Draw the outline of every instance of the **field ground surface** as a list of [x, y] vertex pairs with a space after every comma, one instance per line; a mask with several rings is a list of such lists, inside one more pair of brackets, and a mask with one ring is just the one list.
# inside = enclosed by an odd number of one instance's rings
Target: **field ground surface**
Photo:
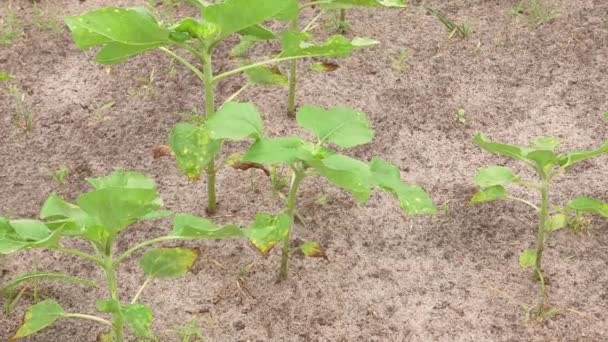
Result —
[[[412, 217], [402, 214], [397, 203], [387, 194], [375, 193], [366, 205], [357, 205], [350, 195], [324, 182], [304, 181], [298, 199], [299, 212], [306, 222], [295, 227], [295, 238], [321, 242], [329, 260], [292, 257], [289, 281], [276, 283], [279, 249], [264, 258], [243, 241], [186, 243], [201, 249], [201, 257], [192, 273], [178, 280], [154, 281], [140, 298], [155, 311], [154, 330], [160, 341], [179, 341], [179, 328], [195, 320], [208, 341], [608, 341], [608, 223], [597, 219], [583, 235], [564, 230], [551, 235], [546, 248], [545, 272], [550, 281], [548, 303], [560, 309], [560, 314], [541, 323], [527, 319], [521, 306], [536, 304], [538, 287], [518, 265], [517, 254], [535, 244], [536, 214], [518, 202], [502, 202], [472, 207], [466, 203], [475, 190], [471, 180], [478, 168], [488, 164], [507, 165], [530, 177], [518, 164], [482, 151], [471, 142], [474, 132], [483, 132], [495, 140], [523, 144], [544, 134], [561, 138], [563, 150], [593, 148], [608, 140], [608, 123], [602, 114], [608, 110], [608, 2], [602, 0], [552, 1], [559, 17], [536, 28], [525, 15], [513, 16], [514, 0], [413, 1], [403, 10], [351, 10], [347, 15], [351, 24], [347, 36], [369, 36], [382, 42], [379, 46], [355, 52], [351, 58], [335, 60], [341, 67], [332, 73], [306, 72], [312, 61], [300, 63], [298, 102], [330, 107], [343, 103], [368, 113], [376, 135], [373, 143], [346, 152], [363, 159], [378, 155], [399, 166], [405, 179], [424, 185], [440, 209], [433, 217]], [[37, 5], [25, 0], [1, 1], [0, 20], [13, 26], [17, 36], [11, 44], [0, 46], [0, 70], [14, 75], [13, 81], [0, 83], [0, 214], [12, 217], [36, 217], [44, 200], [53, 192], [72, 200], [89, 187], [85, 178], [107, 174], [115, 168], [143, 171], [155, 179], [168, 210], [205, 216], [206, 182], [189, 183], [170, 158], [153, 159], [153, 148], [167, 143], [169, 130], [190, 112], [204, 109], [202, 85], [193, 75], [158, 52], [148, 53], [111, 68], [94, 63], [92, 53], [78, 51], [60, 18], [104, 6], [145, 6], [146, 0], [55, 0]], [[65, 272], [100, 281], [97, 289], [46, 282], [38, 284], [39, 296], [55, 298], [69, 311], [95, 314], [95, 299], [107, 297], [101, 273], [93, 266], [53, 252], [36, 250], [0, 258], [1, 283], [25, 271], [42, 270]], [[219, 210], [214, 221], [247, 225], [257, 212], [279, 212], [282, 204], [272, 195], [267, 177], [257, 171], [241, 172], [224, 165], [218, 173]], [[558, 204], [580, 194], [608, 200], [608, 157], [581, 164], [556, 180], [550, 198]], [[266, 130], [271, 137], [304, 132], [286, 114], [286, 89], [259, 86], [245, 91], [239, 101], [254, 101], [264, 115]], [[104, 328], [89, 322], [62, 320], [26, 341], [94, 341]], [[172, 223], [167, 219], [137, 225], [124, 234], [117, 247], [120, 251], [143, 239], [168, 234]], [[450, 38], [444, 26], [424, 9], [424, 4], [439, 9], [458, 22], [467, 22], [474, 31], [468, 39]], [[144, 279], [135, 257], [119, 269], [122, 297], [131, 297]], [[10, 317], [0, 313], [0, 340], [4, 341], [14, 332], [32, 298], [28, 293]], [[153, 10], [164, 18], [196, 13], [189, 7], [160, 4]], [[218, 84], [218, 103], [240, 87], [244, 79], [235, 76]], [[231, 43], [217, 49], [217, 72], [238, 63], [227, 57]], [[50, 174], [64, 165], [71, 170], [63, 186], [52, 180]], [[320, 38], [330, 36], [329, 17], [313, 30]], [[228, 144], [219, 164], [231, 153], [244, 149], [246, 144]], [[18, 113], [31, 114], [31, 133], [24, 133], [24, 120]], [[465, 112], [464, 120], [457, 120], [458, 109]], [[303, 24], [316, 13], [306, 14]]]

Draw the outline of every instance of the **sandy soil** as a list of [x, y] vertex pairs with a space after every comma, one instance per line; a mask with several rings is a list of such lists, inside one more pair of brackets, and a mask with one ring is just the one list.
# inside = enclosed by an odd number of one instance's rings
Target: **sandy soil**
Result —
[[[358, 206], [349, 195], [323, 182], [305, 181], [300, 193], [300, 211], [307, 221], [307, 228], [297, 227], [296, 237], [320, 241], [327, 251], [330, 262], [293, 257], [290, 280], [276, 285], [277, 252], [263, 259], [244, 242], [206, 242], [191, 245], [201, 248], [202, 256], [193, 273], [182, 279], [154, 282], [141, 298], [155, 310], [154, 330], [161, 341], [179, 341], [175, 329], [195, 319], [209, 341], [608, 341], [608, 223], [596, 219], [587, 235], [561, 231], [550, 237], [546, 254], [546, 273], [550, 279], [549, 302], [563, 313], [540, 324], [527, 321], [519, 306], [536, 302], [537, 287], [517, 264], [518, 252], [533, 245], [535, 228], [534, 213], [516, 203], [497, 203], [471, 208], [465, 203], [474, 190], [471, 179], [478, 167], [488, 163], [504, 163], [518, 169], [518, 165], [480, 151], [470, 140], [477, 130], [497, 139], [522, 144], [537, 136], [550, 135], [561, 137], [565, 149], [594, 147], [608, 139], [608, 123], [601, 114], [608, 110], [608, 2], [601, 0], [555, 1], [560, 17], [536, 29], [511, 15], [515, 1], [459, 0], [423, 2], [471, 24], [475, 31], [470, 40], [447, 39], [446, 29], [415, 0], [407, 10], [351, 11], [351, 35], [370, 36], [383, 44], [340, 61], [340, 70], [326, 74], [309, 73], [301, 77], [298, 102], [328, 106], [346, 104], [367, 112], [377, 133], [374, 143], [350, 151], [360, 159], [380, 155], [401, 167], [404, 176], [425, 186], [442, 210], [434, 217], [407, 217], [389, 195], [375, 194], [366, 206]], [[56, 192], [71, 199], [88, 188], [84, 178], [122, 168], [145, 171], [157, 181], [168, 210], [205, 215], [205, 183], [190, 184], [170, 159], [152, 159], [152, 148], [166, 142], [169, 130], [189, 110], [202, 107], [202, 85], [180, 65], [172, 69], [166, 56], [155, 53], [140, 56], [110, 70], [91, 61], [93, 54], [79, 52], [65, 29], [57, 33], [38, 30], [31, 1], [17, 0], [12, 3], [24, 25], [23, 36], [12, 46], [0, 46], [0, 69], [17, 76], [12, 82], [22, 90], [33, 115], [34, 132], [26, 136], [14, 123], [15, 102], [4, 89], [0, 94], [0, 214], [33, 218], [48, 195]], [[218, 176], [220, 209], [216, 221], [246, 224], [257, 211], [276, 212], [280, 204], [271, 196], [266, 179], [256, 172], [242, 173], [223, 167]], [[31, 269], [61, 271], [102, 281], [98, 269], [48, 251], [32, 251], [0, 259], [1, 283]], [[607, 200], [608, 159], [604, 157], [577, 167], [557, 181], [551, 196], [557, 203], [582, 193]], [[268, 133], [274, 136], [300, 132], [285, 114], [285, 89], [258, 88], [247, 91], [241, 99], [254, 101], [264, 113]], [[95, 314], [94, 301], [107, 295], [103, 286], [94, 290], [45, 282], [40, 288], [42, 296], [57, 298], [66, 310]], [[93, 324], [64, 320], [27, 341], [94, 341], [103, 328]], [[55, 0], [48, 10], [60, 17], [111, 4], [129, 6], [145, 4], [144, 0]], [[120, 250], [142, 239], [166, 234], [171, 229], [169, 220], [133, 226], [117, 246]], [[144, 280], [134, 258], [120, 270], [121, 292], [129, 298]], [[9, 338], [31, 298], [27, 298], [10, 318], [0, 313], [0, 341]], [[63, 164], [73, 170], [62, 187], [50, 180], [49, 173]], [[225, 98], [241, 85], [238, 76], [219, 85], [220, 98]], [[235, 63], [222, 58], [230, 47], [218, 50], [218, 70]], [[392, 64], [402, 51], [412, 52], [399, 69]], [[466, 126], [454, 120], [458, 109], [466, 111]], [[244, 146], [229, 145], [224, 156]], [[6, 1], [2, 1], [0, 16], [5, 17]]]

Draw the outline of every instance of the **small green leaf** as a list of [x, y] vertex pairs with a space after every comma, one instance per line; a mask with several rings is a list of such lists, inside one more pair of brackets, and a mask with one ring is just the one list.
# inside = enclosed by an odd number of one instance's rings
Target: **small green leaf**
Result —
[[194, 180], [198, 180], [203, 169], [215, 156], [221, 148], [221, 140], [213, 140], [207, 128], [203, 126], [197, 126], [186, 123], [178, 123], [172, 130], [170, 134], [170, 145], [172, 150], [175, 155], [177, 163], [179, 169], [186, 174], [189, 179]]
[[209, 39], [213, 37], [217, 34], [218, 29], [215, 25], [208, 22], [202, 21], [192, 18], [184, 18], [170, 28], [175, 32], [186, 33], [192, 38], [200, 38], [204, 40]]
[[317, 257], [326, 258], [326, 256], [323, 250], [320, 245], [316, 242], [312, 241], [308, 241], [304, 243], [303, 243], [300, 248], [303, 254], [308, 257]]
[[9, 74], [5, 72], [0, 72], [0, 81], [7, 81], [13, 78], [14, 77]]
[[148, 276], [162, 278], [179, 277], [187, 273], [194, 264], [198, 256], [198, 251], [194, 249], [178, 248], [154, 248], [144, 253], [140, 260], [140, 265], [144, 273]]
[[97, 190], [109, 188], [141, 189], [157, 190], [154, 180], [150, 178], [141, 172], [121, 170], [116, 170], [107, 176], [92, 178], [88, 178], [87, 181]]
[[245, 36], [253, 37], [261, 41], [266, 40], [272, 40], [278, 37], [269, 29], [259, 24], [251, 26], [240, 31], [239, 32], [240, 35]]
[[476, 204], [489, 202], [508, 197], [507, 196], [507, 191], [503, 186], [499, 185], [495, 185], [487, 188], [482, 189], [473, 196], [470, 201], [470, 204]]
[[37, 332], [53, 324], [58, 318], [62, 317], [65, 313], [62, 307], [53, 299], [47, 299], [29, 307], [24, 316], [22, 324], [12, 339], [22, 338]]
[[554, 151], [560, 143], [560, 139], [555, 137], [542, 137], [534, 140], [532, 142], [531, 146], [534, 148], [541, 150]]
[[282, 48], [282, 57], [298, 56], [315, 57], [348, 57], [354, 50], [371, 46], [380, 42], [365, 38], [355, 38], [351, 41], [340, 35], [331, 36], [328, 40], [320, 44], [316, 44], [310, 41], [311, 35], [306, 33], [287, 30], [281, 33], [280, 37]]
[[176, 214], [174, 218], [172, 235], [175, 236], [197, 238], [208, 238], [212, 239], [214, 238], [221, 239], [219, 238], [242, 237], [243, 233], [239, 227], [232, 225], [221, 227], [219, 227], [207, 219], [187, 214]]
[[330, 142], [345, 148], [366, 144], [372, 141], [374, 134], [370, 128], [366, 114], [362, 112], [346, 107], [341, 106], [326, 110], [320, 107], [309, 105], [305, 105], [297, 112], [297, 121], [300, 126], [311, 131], [323, 142]]
[[295, 136], [290, 137], [272, 138], [262, 138], [255, 142], [246, 152], [242, 160], [263, 164], [279, 164], [283, 163], [288, 164], [292, 164], [300, 160], [307, 160], [312, 158], [310, 152], [305, 149], [303, 140]]
[[566, 215], [562, 214], [555, 214], [548, 218], [546, 225], [545, 230], [550, 232], [558, 230], [565, 227], [567, 224], [567, 219]]
[[62, 228], [64, 235], [79, 235], [84, 233], [86, 227], [94, 223], [86, 213], [77, 206], [68, 202], [56, 195], [51, 195], [46, 201], [43, 206], [40, 213], [41, 219], [45, 220], [48, 227], [54, 230]]
[[261, 137], [263, 133], [263, 125], [261, 116], [254, 104], [250, 103], [227, 102], [215, 113], [210, 116], [207, 123], [207, 127], [211, 135], [212, 139], [226, 139], [239, 140], [251, 137], [256, 139]]
[[526, 161], [525, 157], [529, 149], [520, 146], [504, 144], [492, 142], [488, 138], [483, 135], [478, 133], [474, 138], [474, 143], [486, 150], [490, 152], [505, 156], [510, 157], [517, 160]]
[[288, 84], [288, 77], [284, 74], [276, 67], [261, 66], [249, 69], [245, 70], [249, 83], [263, 85], [284, 86]]
[[122, 310], [121, 311], [123, 318], [131, 329], [135, 332], [136, 336], [140, 338], [148, 338], [152, 337], [151, 329], [153, 318], [153, 314], [151, 309], [147, 305], [141, 304], [127, 304], [122, 306]]
[[586, 151], [576, 151], [568, 153], [564, 155], [560, 156], [559, 164], [563, 167], [567, 168], [577, 163], [581, 162], [598, 157], [604, 154], [608, 153], [608, 142], [595, 149]]
[[580, 196], [570, 201], [567, 205], [570, 209], [581, 212], [588, 212], [596, 214], [606, 218], [608, 218], [608, 203], [606, 203], [597, 199], [585, 196]]
[[474, 179], [475, 184], [482, 188], [485, 188], [497, 185], [504, 185], [516, 181], [518, 178], [513, 172], [510, 168], [501, 166], [490, 166], [481, 169], [478, 171]]
[[263, 254], [267, 254], [276, 244], [284, 240], [288, 233], [291, 225], [291, 220], [289, 216], [285, 214], [281, 214], [276, 216], [262, 213], [263, 214], [257, 214], [254, 221], [251, 225], [250, 228], [245, 231], [245, 234], [253, 245]]
[[114, 314], [118, 314], [119, 312], [120, 304], [117, 300], [113, 299], [100, 299], [96, 300], [96, 308], [101, 312]]
[[525, 268], [529, 268], [534, 266], [536, 261], [537, 256], [536, 251], [531, 249], [527, 249], [522, 252], [519, 257], [519, 261], [520, 267]]
[[131, 45], [115, 42], [110, 42], [102, 48], [100, 50], [96, 56], [95, 61], [101, 64], [105, 64], [110, 65], [122, 63], [130, 57], [140, 54], [147, 51], [152, 50], [162, 45], [160, 44], [138, 45]]
[[412, 215], [421, 214], [433, 214], [437, 211], [430, 197], [420, 186], [407, 184], [401, 180], [399, 169], [395, 166], [378, 157], [374, 157], [371, 162], [370, 167], [374, 181], [379, 187], [395, 196], [399, 201], [402, 209]]
[[356, 200], [363, 203], [367, 201], [369, 197], [373, 183], [372, 173], [368, 164], [356, 159], [339, 154], [335, 154], [320, 160], [311, 160], [306, 162], [320, 173], [324, 177], [334, 184], [352, 193]]
[[57, 246], [61, 235], [61, 229], [51, 231], [43, 222], [35, 220], [10, 220], [0, 217], [0, 254], [10, 254], [25, 248], [46, 247], [53, 248]]

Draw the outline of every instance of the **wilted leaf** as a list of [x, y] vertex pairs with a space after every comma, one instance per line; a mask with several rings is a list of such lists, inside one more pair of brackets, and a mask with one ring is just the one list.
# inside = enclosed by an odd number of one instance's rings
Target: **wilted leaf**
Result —
[[476, 204], [494, 201], [500, 199], [507, 198], [507, 191], [503, 186], [499, 185], [495, 185], [487, 188], [482, 189], [473, 196], [470, 201], [470, 204]]
[[253, 245], [263, 254], [267, 254], [276, 244], [284, 240], [288, 233], [291, 225], [291, 220], [289, 216], [285, 214], [282, 214], [275, 216], [268, 214], [257, 214], [254, 221], [251, 225], [249, 229], [245, 230], [245, 234]]
[[478, 171], [474, 179], [475, 184], [482, 188], [485, 188], [497, 185], [504, 185], [516, 181], [518, 178], [513, 172], [510, 168], [501, 166], [490, 166], [481, 169]]
[[525, 250], [520, 254], [519, 259], [519, 263], [522, 268], [529, 268], [534, 266], [536, 261], [537, 255], [535, 250], [530, 249], [526, 250]]
[[178, 248], [154, 248], [144, 253], [140, 260], [140, 265], [144, 273], [148, 276], [163, 278], [172, 277], [178, 277], [186, 274], [193, 265], [198, 256], [198, 251], [194, 249]]
[[25, 337], [37, 332], [53, 324], [58, 318], [62, 317], [65, 313], [62, 307], [53, 299], [47, 299], [43, 301], [33, 305], [28, 308], [24, 316], [22, 324], [14, 336], [13, 339]]
[[226, 159], [226, 164], [233, 168], [238, 170], [245, 171], [251, 169], [258, 169], [264, 172], [266, 176], [270, 176], [270, 172], [264, 165], [257, 163], [243, 161], [244, 153], [235, 153], [231, 155]]
[[220, 227], [207, 219], [188, 214], [176, 214], [174, 218], [172, 235], [175, 236], [197, 238], [219, 238], [242, 237], [243, 233], [239, 227], [231, 225]]

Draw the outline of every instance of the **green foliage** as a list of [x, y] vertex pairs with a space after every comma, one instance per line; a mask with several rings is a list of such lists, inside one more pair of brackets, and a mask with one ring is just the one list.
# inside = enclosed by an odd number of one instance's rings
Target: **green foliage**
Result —
[[[480, 169], [474, 179], [475, 184], [481, 188], [470, 200], [471, 205], [494, 201], [500, 199], [509, 199], [521, 202], [534, 209], [538, 215], [538, 224], [536, 244], [536, 248], [524, 251], [519, 258], [521, 268], [533, 268], [535, 278], [540, 281], [540, 302], [538, 306], [537, 317], [542, 318], [551, 310], [545, 312], [545, 289], [542, 268], [542, 258], [546, 235], [568, 226], [575, 225], [574, 221], [578, 218], [581, 213], [592, 213], [608, 218], [608, 204], [593, 198], [582, 196], [574, 199], [567, 203], [566, 207], [555, 212], [549, 212], [549, 208], [558, 206], [552, 205], [549, 198], [553, 178], [557, 175], [569, 171], [573, 165], [608, 153], [608, 142], [592, 150], [559, 153], [556, 150], [561, 142], [558, 138], [550, 137], [543, 137], [532, 140], [528, 147], [494, 142], [478, 133], [473, 141], [484, 150], [519, 161], [533, 169], [539, 178], [537, 182], [522, 179], [509, 168], [500, 166], [491, 166]], [[517, 185], [539, 191], [541, 200], [538, 206], [527, 200], [507, 194], [507, 185]], [[575, 219], [571, 219], [568, 211], [574, 211], [576, 215]]]
[[179, 248], [155, 248], [147, 251], [140, 259], [140, 265], [144, 273], [148, 276], [162, 278], [166, 278], [177, 277], [185, 275], [194, 264], [194, 263], [198, 257], [198, 251], [193, 249]]
[[297, 121], [300, 126], [313, 132], [320, 142], [324, 143], [329, 142], [341, 147], [348, 148], [366, 144], [372, 141], [374, 134], [370, 127], [365, 113], [354, 110], [350, 108], [341, 106], [328, 110], [316, 106], [306, 105], [299, 110], [297, 117]]
[[219, 153], [221, 146], [221, 141], [212, 139], [211, 135], [205, 124], [197, 125], [186, 123], [178, 123], [172, 130], [170, 134], [170, 145], [172, 150], [175, 155], [179, 169], [185, 173], [190, 180], [198, 180], [202, 171], [214, 158], [217, 153]]
[[66, 166], [62, 166], [50, 172], [50, 176], [51, 178], [56, 184], [61, 185], [65, 184], [68, 177], [70, 173], [70, 169]]
[[515, 17], [524, 16], [529, 22], [531, 24], [535, 26], [540, 26], [546, 23], [548, 23], [559, 17], [559, 14], [553, 5], [544, 0], [519, 0], [519, 2], [513, 7], [512, 12]]
[[257, 214], [254, 221], [245, 232], [245, 234], [249, 240], [262, 254], [266, 254], [278, 243], [284, 240], [289, 232], [291, 224], [291, 218], [285, 214], [275, 216], [268, 214]]
[[172, 236], [192, 238], [204, 238], [215, 239], [235, 237], [241, 237], [244, 235], [238, 226], [230, 225], [220, 227], [207, 219], [187, 214], [176, 214], [174, 218]]
[[5, 72], [0, 71], [0, 81], [8, 81], [12, 79], [13, 77], [13, 76]]
[[22, 338], [35, 333], [53, 324], [58, 318], [62, 317], [65, 313], [62, 307], [55, 301], [51, 299], [48, 299], [29, 307], [24, 316], [22, 325], [20, 327], [13, 337], [13, 339]]
[[263, 123], [260, 114], [252, 103], [248, 103], [227, 102], [218, 111], [210, 116], [207, 123], [207, 126], [213, 139], [223, 139], [240, 140], [250, 137], [256, 139], [261, 137], [263, 132]]
[[325, 9], [350, 9], [356, 7], [393, 7], [402, 8], [406, 6], [407, 2], [406, 0], [332, 0], [321, 4], [321, 7]]
[[318, 44], [312, 41], [312, 35], [307, 33], [287, 30], [281, 33], [280, 37], [282, 49], [282, 56], [287, 57], [299, 56], [302, 57], [348, 57], [354, 50], [380, 44], [377, 41], [365, 38], [356, 38], [349, 40], [343, 36], [339, 35], [335, 35], [328, 38], [325, 42]]
[[9, 46], [15, 43], [17, 40], [23, 33], [23, 24], [9, 4], [1, 7], [3, 14], [0, 18], [0, 46]]
[[473, 31], [471, 27], [466, 23], [457, 24], [457, 23], [450, 19], [442, 12], [429, 7], [425, 8], [432, 14], [445, 26], [449, 33], [449, 39], [456, 35], [461, 39], [465, 39], [469, 38]]

